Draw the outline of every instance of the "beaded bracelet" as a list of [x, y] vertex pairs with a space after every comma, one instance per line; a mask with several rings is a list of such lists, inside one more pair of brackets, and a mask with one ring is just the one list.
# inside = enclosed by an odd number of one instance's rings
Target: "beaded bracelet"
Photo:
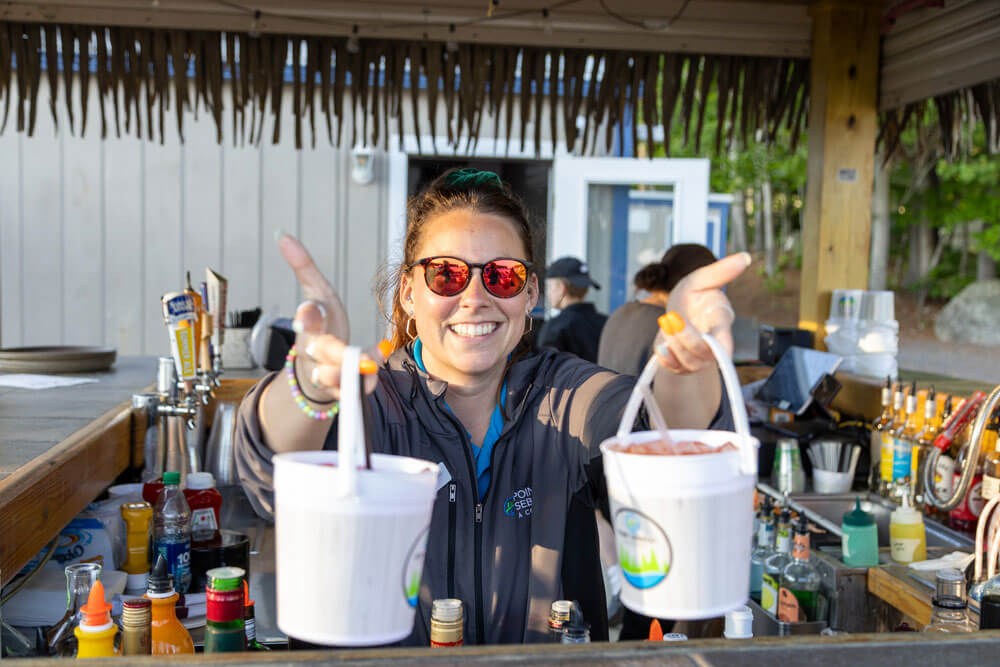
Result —
[[307, 400], [303, 395], [298, 382], [295, 371], [295, 367], [296, 347], [293, 345], [286, 356], [285, 369], [291, 393], [297, 405], [307, 417], [317, 420], [325, 420], [332, 419], [339, 411], [339, 402], [327, 410], [317, 410], [310, 406]]

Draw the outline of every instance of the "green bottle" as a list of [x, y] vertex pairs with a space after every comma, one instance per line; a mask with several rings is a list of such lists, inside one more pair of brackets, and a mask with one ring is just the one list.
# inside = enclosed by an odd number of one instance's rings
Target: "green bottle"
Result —
[[761, 594], [761, 607], [775, 616], [778, 611], [778, 598], [781, 576], [785, 566], [791, 561], [792, 539], [790, 510], [786, 507], [780, 511], [777, 527], [776, 545], [774, 553], [764, 561]]
[[205, 644], [204, 653], [241, 652], [246, 650], [246, 639], [244, 623], [244, 602], [243, 579], [246, 573], [242, 568], [234, 567], [213, 568], [207, 572], [208, 584], [206, 591], [207, 598]]

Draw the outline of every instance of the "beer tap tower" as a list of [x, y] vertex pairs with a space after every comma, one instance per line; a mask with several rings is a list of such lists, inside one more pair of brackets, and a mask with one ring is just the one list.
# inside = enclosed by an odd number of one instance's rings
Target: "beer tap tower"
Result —
[[202, 297], [192, 290], [188, 278], [188, 290], [171, 293], [162, 296], [163, 317], [170, 335], [172, 356], [159, 357], [155, 392], [133, 395], [133, 407], [145, 417], [146, 433], [144, 445], [145, 464], [142, 477], [144, 481], [158, 478], [165, 470], [179, 470], [183, 482], [187, 473], [200, 471], [207, 432], [208, 409], [223, 372], [220, 349], [214, 349], [209, 341], [213, 332], [213, 319], [221, 316], [221, 311], [208, 312], [203, 305]]

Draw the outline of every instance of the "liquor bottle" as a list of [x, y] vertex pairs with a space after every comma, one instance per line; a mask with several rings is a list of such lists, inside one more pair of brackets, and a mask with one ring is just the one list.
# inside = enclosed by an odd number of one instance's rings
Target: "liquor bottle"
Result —
[[913, 456], [912, 452], [918, 431], [916, 423], [917, 406], [916, 383], [912, 382], [905, 399], [905, 406], [902, 418], [892, 433], [893, 448], [892, 484], [889, 495], [898, 502], [910, 493], [910, 472]]
[[939, 429], [939, 424], [937, 420], [937, 402], [935, 388], [931, 386], [925, 399], [924, 408], [924, 423], [916, 438], [916, 442], [913, 448], [910, 474], [911, 492], [915, 505], [919, 508], [924, 502], [924, 463]]
[[892, 391], [891, 378], [887, 377], [881, 392], [881, 405], [882, 411], [873, 424], [871, 433], [870, 456], [871, 460], [870, 481], [869, 488], [873, 491], [885, 496], [887, 476], [884, 470], [886, 464], [890, 466], [890, 473], [889, 478], [891, 478], [891, 452], [887, 454], [885, 450], [885, 444], [882, 434], [893, 421], [892, 402]]
[[154, 552], [162, 555], [167, 562], [168, 574], [172, 576], [174, 590], [180, 594], [187, 593], [191, 578], [190, 563], [190, 510], [183, 493], [179, 488], [180, 472], [172, 471], [163, 474], [164, 486], [157, 499], [154, 511]]
[[463, 625], [464, 615], [462, 601], [458, 599], [439, 599], [432, 602], [430, 629], [430, 647], [447, 647], [462, 646], [464, 642], [463, 631]]
[[891, 494], [893, 483], [894, 453], [894, 432], [901, 424], [905, 423], [904, 400], [902, 385], [897, 383], [893, 391], [893, 399], [890, 411], [890, 417], [879, 430], [879, 436], [881, 441], [880, 456], [880, 472], [881, 480], [879, 489], [881, 495], [888, 498]]
[[932, 600], [932, 611], [930, 623], [924, 628], [924, 632], [937, 632], [956, 633], [973, 632], [977, 629], [971, 622], [968, 616], [966, 593], [966, 584], [964, 574], [955, 568], [947, 568], [938, 571], [936, 577], [936, 592]]
[[247, 651], [271, 651], [269, 647], [260, 643], [257, 639], [255, 621], [255, 601], [249, 598], [249, 588], [245, 578], [243, 583], [244, 595], [244, 628], [246, 637]]
[[569, 621], [572, 604], [570, 600], [555, 600], [550, 604], [549, 629], [549, 637], [551, 642], [556, 643], [561, 643], [564, 625]]
[[[981, 449], [979, 461], [966, 461], [964, 465], [973, 466], [974, 472], [965, 494], [959, 504], [949, 512], [948, 525], [954, 530], [971, 534], [975, 533], [979, 516], [985, 503], [982, 497], [983, 453]], [[959, 460], [959, 455], [971, 435], [971, 421], [961, 432], [953, 444], [956, 460]], [[952, 481], [952, 489], [957, 488], [962, 474], [962, 468], [956, 466]]]
[[763, 579], [764, 561], [773, 553], [775, 532], [772, 503], [769, 496], [765, 496], [759, 512], [759, 525], [757, 537], [757, 544], [751, 555], [750, 598], [759, 603], [761, 599], [761, 591]]
[[820, 584], [820, 575], [810, 561], [810, 548], [808, 524], [803, 515], [796, 527], [791, 561], [783, 569], [780, 582], [778, 609], [778, 619], [790, 623], [799, 623], [817, 620], [817, 612]]
[[151, 600], [144, 598], [125, 599], [122, 604], [121, 625], [122, 630], [121, 641], [121, 655], [151, 655]]
[[204, 653], [242, 652], [246, 650], [246, 637], [244, 625], [244, 602], [243, 581], [246, 571], [238, 567], [220, 567], [207, 570], [206, 607], [206, 620]]
[[[984, 459], [983, 476], [981, 490], [983, 502], [987, 503], [993, 498], [1000, 493], [1000, 439], [998, 439], [998, 431], [1000, 431], [1000, 413], [995, 413], [987, 426], [982, 439], [982, 447], [986, 454]], [[989, 524], [987, 538], [983, 548], [988, 550], [988, 545], [990, 545], [1000, 523], [994, 510]]]
[[[950, 496], [955, 466], [955, 460], [950, 450], [941, 452], [937, 458], [937, 462], [933, 471], [934, 489], [937, 498], [946, 498]], [[953, 396], [946, 395], [938, 424], [938, 434], [942, 431], [952, 414], [954, 405]], [[926, 503], [926, 516], [942, 522], [947, 522], [948, 514], [930, 503]]]
[[764, 569], [762, 578], [761, 601], [762, 608], [771, 613], [776, 615], [778, 611], [778, 601], [781, 575], [785, 567], [791, 560], [791, 521], [789, 509], [785, 506], [781, 511], [779, 515], [776, 532], [776, 549], [764, 562]]

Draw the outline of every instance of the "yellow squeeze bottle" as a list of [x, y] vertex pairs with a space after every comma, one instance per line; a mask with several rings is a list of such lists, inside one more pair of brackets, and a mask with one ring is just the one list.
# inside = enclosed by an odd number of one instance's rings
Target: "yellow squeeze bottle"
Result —
[[126, 560], [122, 568], [128, 574], [127, 585], [127, 590], [145, 590], [150, 569], [150, 545], [151, 539], [150, 528], [153, 516], [152, 506], [146, 501], [141, 502], [125, 503], [120, 506], [120, 511], [126, 526]]
[[919, 510], [911, 506], [908, 495], [903, 495], [903, 505], [891, 513], [890, 520], [890, 534], [891, 556], [896, 563], [906, 564], [926, 560], [926, 538], [923, 517]]
[[78, 647], [77, 658], [108, 657], [115, 656], [114, 640], [118, 630], [110, 618], [111, 605], [105, 602], [103, 584], [98, 580], [91, 589], [87, 603], [80, 609], [82, 616], [80, 624], [74, 630], [74, 634], [78, 641]]

